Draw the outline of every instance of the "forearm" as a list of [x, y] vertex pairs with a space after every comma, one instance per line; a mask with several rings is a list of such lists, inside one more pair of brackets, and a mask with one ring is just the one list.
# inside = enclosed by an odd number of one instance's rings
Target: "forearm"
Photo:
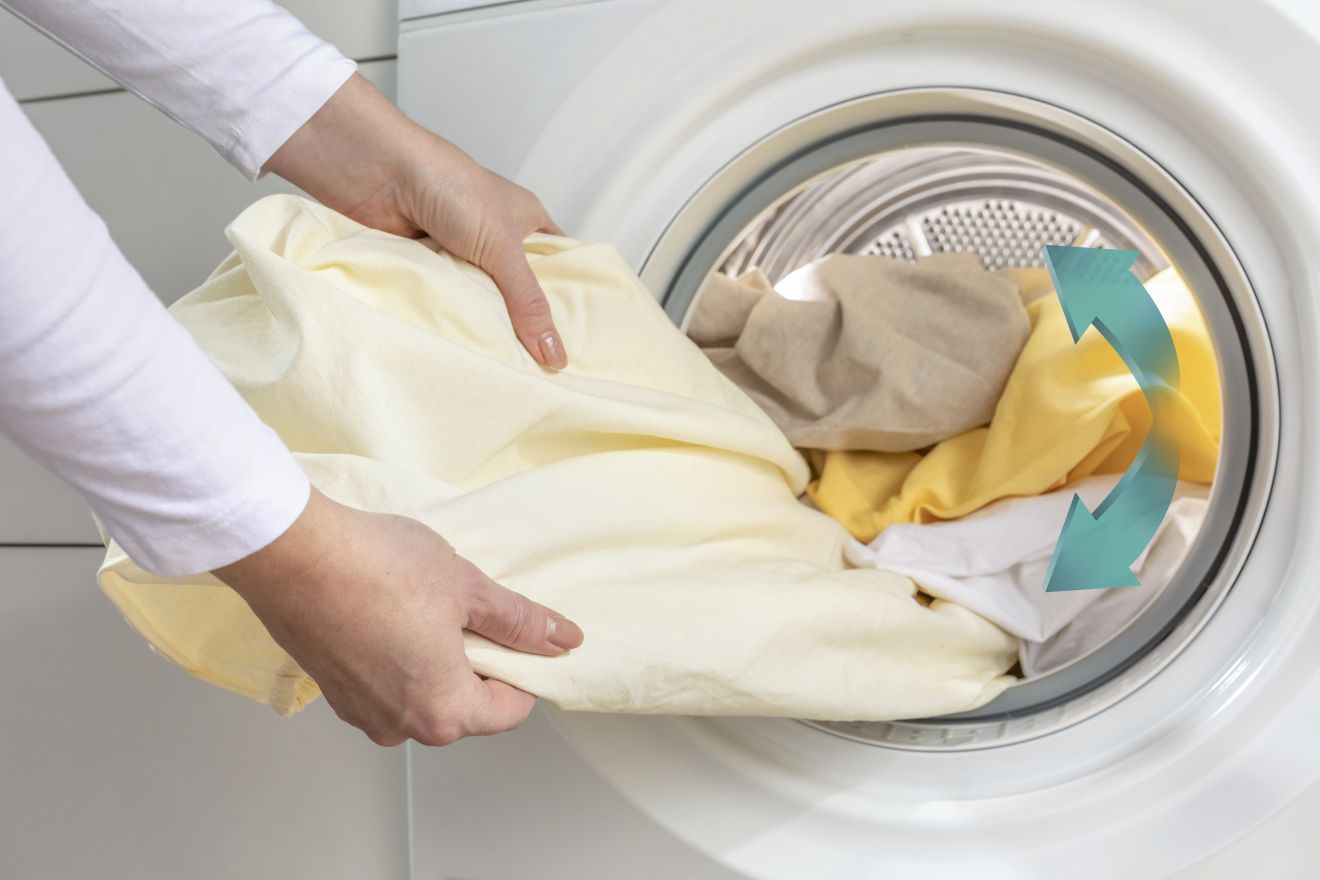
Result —
[[269, 158], [346, 80], [356, 65], [306, 29], [291, 14], [267, 0], [0, 0], [4, 6], [210, 142], [225, 158], [250, 177], [255, 177]]
[[264, 426], [134, 272], [9, 95], [0, 86], [0, 191], [5, 193], [7, 210], [0, 220], [0, 427], [29, 453], [74, 486], [137, 563], [165, 574], [189, 574], [225, 565], [260, 548], [282, 533], [302, 510], [309, 494], [306, 478], [273, 432]]

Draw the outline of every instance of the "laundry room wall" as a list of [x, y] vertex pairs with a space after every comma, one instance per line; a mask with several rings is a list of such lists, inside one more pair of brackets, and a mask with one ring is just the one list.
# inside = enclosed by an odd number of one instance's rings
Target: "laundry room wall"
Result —
[[[319, 703], [293, 720], [202, 684], [152, 654], [99, 593], [93, 577], [102, 552], [89, 516], [76, 496], [0, 439], [0, 704], [5, 707], [0, 740], [0, 878], [161, 877], [401, 878], [408, 875], [404, 751], [377, 748]], [[5, 11], [0, 11], [0, 76], [121, 247], [160, 298], [170, 303], [200, 283], [229, 250], [222, 229], [239, 211], [259, 197], [293, 188], [274, 178], [251, 184], [202, 141]], [[316, 32], [359, 61], [361, 72], [394, 98], [397, 10], [395, 0], [357, 0], [351, 3], [287, 0], [284, 4]]]

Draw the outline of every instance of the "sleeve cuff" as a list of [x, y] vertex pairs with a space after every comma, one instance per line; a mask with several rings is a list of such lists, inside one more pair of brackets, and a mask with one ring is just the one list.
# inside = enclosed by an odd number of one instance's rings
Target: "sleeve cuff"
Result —
[[242, 559], [264, 548], [283, 535], [305, 509], [310, 496], [311, 484], [292, 456], [285, 449], [285, 453], [233, 491], [229, 504], [207, 521], [185, 529], [166, 533], [140, 531], [105, 523], [107, 530], [135, 563], [153, 574], [163, 577], [188, 576], [211, 571]]
[[221, 155], [252, 181], [264, 176], [263, 167], [273, 154], [335, 94], [357, 69], [356, 63], [342, 55], [330, 45], [324, 43], [295, 62], [290, 70], [251, 111], [236, 130], [234, 140], [227, 146], [220, 148]]

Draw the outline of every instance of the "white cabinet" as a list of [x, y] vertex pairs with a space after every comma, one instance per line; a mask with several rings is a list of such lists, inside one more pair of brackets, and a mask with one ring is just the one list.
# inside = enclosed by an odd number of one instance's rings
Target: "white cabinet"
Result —
[[[131, 94], [117, 92], [27, 103], [23, 106], [89, 204], [105, 219], [113, 237], [154, 291], [169, 303], [200, 284], [230, 250], [222, 230], [246, 206], [265, 194], [294, 189], [274, 176], [252, 184], [217, 155], [209, 145]], [[99, 538], [80, 499], [69, 489], [20, 453], [0, 435], [0, 544], [97, 543]], [[389, 96], [394, 95], [394, 60], [361, 64], [361, 71]]]
[[470, 10], [507, 4], [507, 0], [399, 0], [398, 11], [400, 19], [405, 20], [418, 17], [465, 12]]
[[[103, 217], [118, 245], [156, 293], [168, 304], [200, 284], [230, 250], [223, 229], [244, 207], [265, 194], [295, 189], [272, 175], [252, 184], [217, 155], [207, 143], [130, 93], [120, 92], [24, 104], [25, 112], [48, 143], [91, 207]], [[362, 64], [360, 70], [388, 95], [394, 96], [394, 60]]]
[[321, 700], [292, 719], [198, 681], [153, 654], [100, 593], [93, 578], [102, 553], [94, 549], [0, 548], [0, 840], [0, 876], [9, 880], [92, 877], [108, 880], [275, 878], [282, 880], [401, 880], [408, 876], [405, 751], [379, 748], [339, 721]]
[[[252, 184], [218, 156], [208, 144], [130, 93], [114, 93], [24, 104], [24, 109], [92, 208], [103, 217], [120, 248], [164, 302], [171, 302], [198, 285], [230, 250], [223, 236], [224, 227], [248, 204], [266, 194], [295, 189], [272, 175]], [[360, 70], [389, 96], [394, 96], [394, 60], [364, 63]]]
[[[4, 435], [0, 433], [0, 544], [94, 544], [100, 540], [90, 513], [78, 495], [70, 488], [27, 457]], [[0, 576], [0, 589], [3, 589], [3, 576]]]
[[[19, 101], [114, 88], [114, 83], [85, 63], [6, 11], [0, 11], [0, 78]], [[336, 46], [345, 54], [356, 59], [382, 58], [395, 55], [397, 3], [393, 0], [285, 0], [281, 4], [301, 19], [309, 29]]]

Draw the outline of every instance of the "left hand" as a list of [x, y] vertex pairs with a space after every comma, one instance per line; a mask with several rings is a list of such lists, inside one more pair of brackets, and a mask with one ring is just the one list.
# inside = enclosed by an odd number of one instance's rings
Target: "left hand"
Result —
[[477, 676], [464, 654], [463, 631], [467, 629], [513, 649], [553, 657], [582, 644], [582, 630], [563, 616], [497, 584], [456, 553], [452, 546], [422, 523], [399, 516], [371, 513], [339, 505], [313, 488], [303, 514], [271, 545], [213, 572], [247, 602], [279, 644], [315, 680], [339, 718], [363, 730], [375, 743], [392, 747], [411, 737], [424, 745], [446, 745], [464, 736], [490, 734], [514, 728], [529, 715], [536, 698], [504, 682]]
[[335, 95], [271, 157], [264, 168], [290, 181], [326, 205], [368, 226], [405, 236], [428, 235], [444, 249], [488, 272], [501, 292], [518, 338], [538, 364], [562, 370], [568, 358], [551, 316], [549, 304], [523, 253], [522, 240], [535, 231], [563, 235], [534, 194], [483, 167], [453, 144], [411, 122], [362, 76], [355, 73]]

